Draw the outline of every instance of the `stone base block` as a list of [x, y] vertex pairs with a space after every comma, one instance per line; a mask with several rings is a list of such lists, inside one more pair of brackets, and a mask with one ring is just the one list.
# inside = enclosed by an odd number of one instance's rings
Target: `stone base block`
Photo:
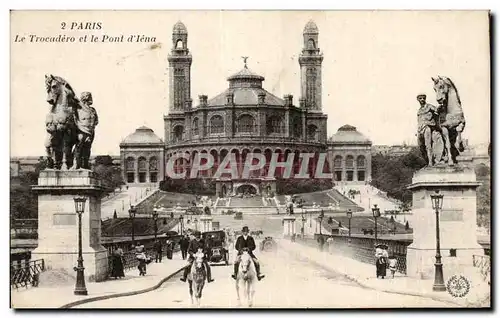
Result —
[[[419, 279], [430, 279], [434, 278], [435, 272], [435, 260], [436, 250], [431, 248], [417, 248], [410, 245], [407, 249], [406, 264], [407, 262], [407, 276]], [[443, 266], [443, 270], [445, 281], [453, 275], [461, 274], [462, 269], [474, 266], [473, 265], [473, 255], [484, 255], [484, 250], [478, 243], [475, 247], [448, 249], [441, 249], [441, 253]], [[450, 254], [451, 251], [456, 254]]]
[[[76, 251], [58, 250], [51, 248], [41, 248], [39, 247], [32, 252], [32, 259], [44, 259], [45, 265], [47, 270], [63, 270], [69, 273], [73, 272], [73, 268], [77, 266], [78, 252]], [[97, 282], [106, 280], [108, 275], [108, 255], [107, 250], [102, 247], [90, 248], [84, 249], [82, 253], [83, 255], [85, 271], [85, 277], [87, 281], [93, 281]]]

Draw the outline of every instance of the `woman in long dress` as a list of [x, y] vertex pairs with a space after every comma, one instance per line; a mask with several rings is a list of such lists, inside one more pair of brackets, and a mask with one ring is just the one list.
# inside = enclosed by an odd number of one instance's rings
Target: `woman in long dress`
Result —
[[119, 247], [114, 249], [112, 256], [112, 270], [111, 277], [118, 278], [120, 278], [125, 277], [124, 273], [123, 254], [123, 250]]
[[376, 248], [375, 257], [376, 255], [376, 272], [377, 278], [381, 277], [383, 279], [385, 278], [387, 270], [387, 250], [384, 249], [385, 246], [378, 245]]

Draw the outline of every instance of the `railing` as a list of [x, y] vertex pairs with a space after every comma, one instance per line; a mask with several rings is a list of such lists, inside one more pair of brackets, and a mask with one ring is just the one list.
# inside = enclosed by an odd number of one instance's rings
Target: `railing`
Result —
[[19, 264], [15, 264], [11, 265], [11, 271], [10, 282], [11, 288], [27, 287], [31, 285], [35, 287], [38, 286], [39, 278], [39, 274], [45, 270], [45, 263], [43, 259], [37, 260], [26, 262]]
[[[323, 249], [328, 249], [328, 243], [325, 242], [329, 237], [333, 237], [332, 248], [333, 252], [336, 253], [342, 254], [342, 256], [349, 257], [368, 264], [375, 264], [376, 259], [375, 256], [375, 242], [374, 238], [352, 237], [351, 238], [349, 243], [349, 236], [331, 235], [322, 234], [325, 244]], [[393, 255], [397, 261], [397, 271], [406, 275], [407, 269], [406, 260], [407, 246], [411, 244], [411, 241], [378, 239], [376, 244], [384, 244], [388, 246], [388, 252], [389, 256]], [[315, 234], [316, 246], [319, 246], [319, 234]]]
[[[139, 265], [139, 261], [136, 258], [136, 252], [133, 250], [127, 250], [130, 246], [131, 242], [129, 241], [127, 242], [117, 243], [112, 245], [118, 246], [123, 248], [124, 252], [122, 259], [123, 261], [124, 270], [130, 270], [135, 268]], [[149, 239], [145, 242], [136, 241], [136, 243], [141, 244], [145, 246], [145, 254], [149, 257], [154, 260], [156, 253], [153, 246], [154, 242], [154, 239]], [[173, 248], [172, 252], [175, 252], [179, 250], [179, 242], [182, 236], [181, 235], [177, 235], [168, 237], [169, 240], [173, 241]], [[113, 260], [114, 256], [112, 254], [111, 245], [108, 245], [108, 276], [111, 272], [113, 267]], [[162, 257], [166, 257], [168, 252], [167, 247], [163, 243], [162, 252]], [[160, 240], [166, 240], [163, 236]]]
[[491, 261], [491, 260], [490, 256], [484, 255], [473, 255], [473, 266], [479, 268], [482, 276], [485, 281], [487, 280], [489, 285], [490, 283]]

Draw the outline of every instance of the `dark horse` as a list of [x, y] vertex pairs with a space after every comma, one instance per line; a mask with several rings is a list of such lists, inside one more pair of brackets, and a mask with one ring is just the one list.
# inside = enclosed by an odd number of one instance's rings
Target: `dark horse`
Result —
[[67, 81], [60, 77], [51, 75], [45, 75], [45, 82], [47, 94], [47, 101], [52, 107], [46, 118], [46, 130], [48, 133], [45, 145], [48, 159], [48, 168], [53, 169], [70, 169], [73, 165], [74, 158], [73, 149], [79, 140], [77, 139], [78, 131], [75, 122], [75, 116], [76, 110], [80, 102], [75, 95], [74, 91]]

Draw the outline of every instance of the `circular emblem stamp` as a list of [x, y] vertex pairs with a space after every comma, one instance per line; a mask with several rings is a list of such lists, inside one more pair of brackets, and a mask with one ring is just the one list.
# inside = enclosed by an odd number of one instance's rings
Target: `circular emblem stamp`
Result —
[[465, 296], [469, 293], [470, 289], [470, 283], [467, 278], [462, 275], [453, 275], [448, 281], [446, 287], [448, 292], [454, 297], [458, 297], [460, 298]]

